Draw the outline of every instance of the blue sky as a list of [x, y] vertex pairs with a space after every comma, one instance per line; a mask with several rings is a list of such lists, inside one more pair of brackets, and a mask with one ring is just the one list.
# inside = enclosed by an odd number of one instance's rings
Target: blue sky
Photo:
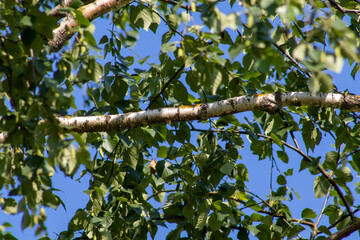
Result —
[[[67, 209], [66, 211], [60, 206], [57, 211], [51, 209], [47, 209], [47, 221], [48, 231], [51, 238], [56, 238], [56, 233], [67, 229], [67, 225], [70, 220], [78, 208], [84, 207], [88, 200], [88, 196], [83, 191], [87, 189], [89, 176], [85, 176], [80, 182], [74, 180], [79, 176], [80, 170], [77, 175], [72, 179], [64, 177], [63, 173], [56, 173], [53, 180], [54, 187], [61, 190], [58, 194], [65, 203]], [[293, 217], [297, 218], [301, 218], [301, 210], [308, 207], [314, 210], [318, 213], [322, 206], [324, 199], [315, 199], [313, 191], [314, 177], [305, 170], [297, 174], [300, 164], [301, 158], [297, 153], [287, 150], [290, 160], [290, 164], [286, 165], [278, 160], [277, 163], [281, 172], [285, 172], [289, 168], [294, 168], [294, 176], [287, 178], [288, 185], [294, 188], [300, 195], [303, 199], [293, 201], [288, 204], [293, 211]], [[243, 157], [238, 162], [244, 163], [248, 167], [249, 173], [249, 179], [248, 188], [260, 196], [269, 195], [271, 161], [267, 159], [259, 161], [256, 155], [252, 155], [247, 141], [244, 149], [238, 153]], [[140, 30], [139, 40], [133, 50], [142, 57], [152, 56], [148, 61], [157, 61], [157, 57], [161, 46], [161, 35], [169, 29], [163, 24], [158, 28], [157, 35], [149, 31]], [[352, 93], [360, 95], [360, 75], [354, 81], [350, 75], [351, 69], [346, 63], [341, 74], [337, 74], [331, 73], [334, 78], [334, 82], [339, 91], [347, 89]], [[34, 229], [27, 229], [21, 232], [21, 216], [14, 216], [6, 215], [0, 212], [0, 224], [6, 221], [10, 222], [14, 227], [9, 229], [18, 239], [37, 239], [34, 235]], [[98, 41], [105, 34], [110, 34], [106, 29], [111, 29], [110, 21], [101, 20], [96, 20], [96, 25], [95, 36]], [[333, 150], [329, 143], [328, 139], [324, 138], [320, 146], [315, 149], [313, 156], [321, 155], [324, 157], [326, 152]], [[252, 120], [251, 114], [247, 113], [235, 114], [241, 122], [245, 116]], [[156, 239], [163, 239], [167, 232], [159, 226], [159, 232]], [[80, 90], [77, 99], [77, 105], [81, 109], [82, 92]], [[276, 188], [276, 178], [278, 174], [275, 168], [273, 180], [275, 190]], [[133, 53], [124, 49], [122, 55], [133, 55]], [[303, 237], [308, 237], [310, 233], [302, 234]], [[327, 223], [327, 219], [324, 217], [322, 222]], [[357, 196], [356, 202], [359, 202], [360, 198]], [[141, 60], [135, 57], [135, 61]], [[157, 152], [154, 152], [155, 157]], [[302, 137], [298, 135], [299, 139]], [[246, 143], [246, 137], [244, 139]], [[352, 239], [353, 236], [348, 239]]]

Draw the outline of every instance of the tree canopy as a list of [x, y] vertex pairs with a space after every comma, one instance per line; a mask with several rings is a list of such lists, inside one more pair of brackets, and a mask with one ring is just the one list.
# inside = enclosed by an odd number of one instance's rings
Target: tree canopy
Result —
[[[166, 239], [250, 239], [339, 239], [360, 233], [359, 204], [360, 183], [356, 178], [360, 173], [360, 90], [360, 85], [356, 75], [359, 70], [360, 0], [188, 0], [81, 0], [2, 0], [0, 5], [0, 205], [3, 213], [22, 216], [21, 229], [31, 228], [42, 240], [51, 239], [47, 230], [46, 209], [66, 206], [52, 184], [53, 175], [61, 173], [72, 179], [76, 174], [90, 177], [86, 193], [90, 198], [74, 215], [67, 228], [57, 234], [57, 239], [143, 239], [166, 235]], [[266, 186], [266, 191], [259, 191], [250, 180], [249, 159], [243, 158], [250, 153], [256, 159], [270, 161], [271, 168], [265, 169], [271, 177], [265, 181], [260, 175], [258, 184]], [[314, 185], [303, 186], [313, 191], [312, 196], [300, 196], [296, 189], [305, 175]], [[0, 227], [0, 239], [16, 239], [6, 218]], [[337, 73], [356, 87], [347, 90], [333, 81]], [[152, 32], [153, 39], [146, 39], [143, 53], [136, 51], [144, 31]], [[320, 208], [312, 206], [313, 197], [322, 202]], [[106, 28], [106, 33], [99, 36], [97, 28]], [[293, 202], [302, 202], [301, 209], [295, 208]], [[264, 161], [258, 161], [259, 175]], [[161, 47], [153, 54], [155, 42]]]

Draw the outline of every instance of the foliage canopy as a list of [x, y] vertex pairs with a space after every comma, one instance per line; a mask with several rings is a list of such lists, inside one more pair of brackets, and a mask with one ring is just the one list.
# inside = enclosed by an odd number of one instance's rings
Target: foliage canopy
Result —
[[[297, 105], [266, 112], [254, 107], [252, 114], [230, 114], [207, 119], [199, 111], [198, 121], [176, 121], [163, 113], [158, 123], [147, 126], [133, 126], [117, 132], [98, 132], [85, 122], [81, 127], [65, 128], [61, 119], [130, 113], [129, 118], [141, 115], [141, 111], [170, 107], [188, 109], [244, 95], [255, 98], [268, 94], [292, 92], [325, 93], [338, 93], [342, 96], [360, 93], [357, 89], [339, 92], [333, 82], [334, 73], [341, 73], [346, 65], [351, 70], [342, 74], [359, 86], [356, 75], [359, 70], [360, 1], [356, 0], [261, 0], [199, 1], [148, 0], [144, 1], [82, 0], [55, 1], [47, 0], [0, 1], [0, 190], [0, 206], [5, 213], [23, 215], [21, 228], [34, 227], [41, 239], [48, 239], [45, 208], [50, 207], [55, 209], [64, 204], [52, 185], [52, 178], [57, 170], [72, 178], [77, 172], [90, 177], [88, 191], [89, 201], [75, 213], [66, 230], [58, 233], [57, 239], [136, 239], [155, 238], [164, 227], [170, 227], [166, 239], [190, 238], [195, 239], [248, 239], [252, 234], [260, 239], [326, 239], [339, 239], [360, 229], [357, 213], [360, 209], [355, 200], [360, 190], [360, 184], [354, 178], [360, 174], [360, 126], [358, 114], [341, 103], [342, 109], [326, 108], [314, 100], [308, 107], [299, 97]], [[324, 201], [323, 209], [313, 209], [310, 203], [303, 209], [293, 209], [291, 203], [295, 201], [306, 201], [287, 180], [294, 175], [302, 175], [306, 170], [314, 180], [313, 194]], [[271, 161], [271, 180], [262, 184], [269, 186], [266, 193], [249, 188], [249, 162], [243, 158], [244, 151], [249, 151], [260, 160], [267, 159]], [[154, 32], [154, 38], [147, 43], [161, 42], [159, 52], [154, 55], [134, 52], [143, 30]], [[108, 22], [108, 33], [95, 39], [95, 26], [100, 26], [99, 20]], [[0, 228], [0, 239], [15, 239], [5, 222]], [[318, 146], [326, 140], [325, 148]], [[105, 116], [102, 125], [108, 124]]]

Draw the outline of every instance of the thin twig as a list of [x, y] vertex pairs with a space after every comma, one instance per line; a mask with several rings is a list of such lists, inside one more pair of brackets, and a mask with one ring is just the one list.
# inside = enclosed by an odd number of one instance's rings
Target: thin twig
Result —
[[[278, 110], [280, 111], [278, 112], [281, 117], [284, 121], [284, 123], [285, 127], [289, 128], [290, 126], [290, 125], [287, 120], [282, 110]], [[296, 139], [293, 131], [291, 130], [289, 130], [291, 136], [294, 143], [296, 147], [296, 148], [300, 149], [300, 147]]]
[[[344, 215], [328, 227], [328, 229], [330, 229], [334, 227], [345, 219], [351, 216], [350, 215], [349, 213], [345, 215]], [[353, 213], [354, 214], [360, 211], [360, 209], [356, 209]]]
[[[340, 188], [324, 169], [318, 164], [317, 166], [317, 170], [324, 176], [335, 189], [350, 215], [351, 219], [354, 220], [354, 216], [350, 206], [346, 199], [345, 198]], [[300, 154], [304, 159], [304, 160], [308, 162], [312, 162], [312, 159], [302, 151], [302, 150], [295, 147], [282, 140], [279, 140], [283, 143], [282, 144]], [[261, 137], [267, 139], [272, 139], [271, 137], [266, 135], [255, 133], [254, 133], [256, 136]], [[204, 130], [200, 129], [200, 131], [211, 131], [222, 132], [226, 132], [226, 130]], [[247, 132], [243, 131], [237, 131], [237, 133], [244, 134], [250, 134]], [[190, 129], [194, 131], [199, 131], [196, 129]]]
[[328, 189], [327, 194], [324, 201], [322, 209], [314, 226], [313, 229], [312, 233], [311, 238], [310, 240], [314, 240], [315, 238], [318, 234], [319, 233], [317, 229], [319, 224], [324, 211], [326, 206], [327, 206], [328, 199], [330, 194], [331, 186]]
[[360, 11], [360, 10], [352, 9], [348, 9], [344, 8], [338, 3], [334, 0], [329, 0], [329, 1], [331, 4], [332, 5], [340, 11], [341, 11], [344, 16], [347, 13], [354, 13], [358, 15], [359, 15]]
[[184, 69], [185, 65], [183, 64], [178, 70], [165, 84], [162, 88], [160, 92], [152, 98], [147, 108], [145, 109], [148, 110], [151, 106], [157, 99], [162, 93], [163, 95], [163, 93], [171, 82], [175, 79], [180, 72]]
[[[256, 212], [265, 214], [276, 217], [281, 218], [290, 226], [291, 225], [286, 219], [286, 217], [280, 214], [276, 213], [276, 210], [270, 206], [267, 202], [257, 195], [247, 190], [244, 190], [247, 192], [252, 195], [256, 197], [263, 203], [269, 207], [273, 212], [270, 212], [262, 209], [257, 211]], [[294, 222], [301, 224], [306, 225], [312, 228], [314, 227], [314, 223], [298, 219], [294, 218], [291, 218], [291, 221]], [[180, 190], [173, 189], [169, 189], [171, 190], [166, 190], [160, 191], [156, 193], [149, 197], [148, 198], [147, 200], [149, 200], [155, 196], [161, 193], [166, 192], [182, 192], [185, 190], [179, 189]], [[230, 197], [232, 198], [229, 199], [240, 203], [244, 204], [247, 202], [234, 198]], [[209, 195], [214, 195], [219, 194], [216, 192], [210, 192]], [[158, 219], [150, 219], [153, 220], [160, 220]], [[167, 219], [162, 219], [165, 220]]]
[[[345, 198], [340, 188], [324, 169], [318, 164], [317, 166], [317, 170], [326, 178], [335, 189], [339, 196], [343, 202], [347, 210], [351, 215], [350, 215], [352, 220], [354, 220], [354, 216], [353, 216], [351, 208], [349, 204]], [[300, 149], [296, 148], [293, 146], [281, 140], [282, 143], [289, 148], [297, 152], [302, 156], [303, 156], [306, 161], [311, 162], [313, 160]], [[256, 134], [256, 135], [267, 139], [272, 139], [269, 136], [261, 134]]]
[[[263, 201], [260, 202], [262, 202], [268, 206], [270, 206], [268, 207], [274, 211], [272, 212], [268, 211], [261, 209], [262, 210], [257, 210], [256, 212], [265, 214], [276, 217], [283, 219], [285, 222], [289, 224], [286, 219], [286, 216], [282, 215], [278, 213], [274, 210], [273, 209], [267, 202], [263, 200], [259, 197], [255, 194], [253, 195], [255, 196], [261, 200]], [[291, 218], [291, 221], [294, 222], [301, 224], [306, 225], [312, 228], [314, 227], [314, 223], [298, 219], [294, 218]], [[232, 200], [239, 202], [243, 204], [245, 204], [245, 202], [241, 200], [233, 198], [229, 198]]]
[[291, 56], [283, 49], [277, 44], [273, 42], [271, 43], [288, 58], [298, 69], [306, 75], [308, 76], [306, 77], [312, 77], [311, 73], [304, 71], [300, 64]]
[[182, 37], [183, 37], [183, 35], [175, 29], [172, 25], [168, 23], [166, 19], [158, 12], [148, 6], [143, 4], [144, 3], [139, 2], [138, 3], [147, 8], [151, 11], [159, 16], [165, 23], [165, 24], [169, 26], [172, 31], [176, 33]]
[[[139, 60], [143, 60], [145, 58], [143, 58], [132, 49], [130, 47], [129, 50], [139, 58], [141, 59]], [[146, 63], [150, 66], [152, 67], [152, 65], [145, 60], [145, 64]]]
[[181, 189], [177, 190], [175, 189], [171, 189], [169, 190], [165, 190], [159, 191], [148, 197], [147, 200], [148, 201], [152, 198], [156, 196], [161, 193], [176, 192], [181, 192], [185, 191]]

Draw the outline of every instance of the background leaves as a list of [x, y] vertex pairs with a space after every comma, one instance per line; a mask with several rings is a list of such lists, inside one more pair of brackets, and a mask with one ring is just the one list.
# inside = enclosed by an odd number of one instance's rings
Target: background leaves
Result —
[[[4, 1], [0, 3], [0, 133], [7, 134], [0, 151], [0, 205], [5, 214], [21, 215], [21, 229], [33, 228], [36, 235], [48, 239], [46, 208], [66, 207], [53, 185], [54, 174], [63, 174], [70, 178], [89, 179], [87, 191], [88, 201], [75, 212], [66, 229], [57, 235], [57, 239], [144, 239], [150, 236], [154, 239], [168, 226], [167, 238], [222, 239], [230, 238], [249, 239], [252, 234], [260, 239], [302, 238], [321, 239], [356, 222], [358, 209], [357, 201], [359, 186], [354, 177], [359, 174], [359, 124], [357, 112], [302, 106], [285, 108], [274, 114], [254, 110], [252, 114], [222, 116], [215, 119], [203, 119], [200, 113], [198, 122], [171, 122], [107, 133], [77, 133], [60, 128], [55, 116], [62, 115], [88, 116], [137, 112], [141, 110], [169, 107], [192, 108], [195, 104], [212, 102], [243, 95], [294, 91], [359, 93], [355, 87], [348, 90], [342, 88], [342, 81], [335, 87], [334, 75], [341, 72], [356, 81], [359, 68], [359, 10], [355, 1], [228, 1], [202, 1], [184, 2], [158, 1], [135, 1], [110, 13], [101, 12], [102, 17], [93, 21], [83, 12], [91, 1], [70, 1], [59, 7], [55, 1]], [[77, 34], [64, 46], [58, 43], [59, 52], [53, 53], [54, 47], [50, 43], [58, 23], [73, 19], [78, 23], [71, 30]], [[323, 208], [309, 205], [308, 195], [300, 197], [293, 179], [297, 176], [298, 182], [311, 180], [305, 188], [313, 190], [313, 196], [322, 200]], [[5, 222], [0, 228], [0, 239], [15, 239], [11, 232], [10, 224]], [[295, 201], [305, 201], [305, 205], [294, 207]], [[143, 40], [144, 29], [152, 38]], [[251, 169], [256, 158], [256, 170]]]

